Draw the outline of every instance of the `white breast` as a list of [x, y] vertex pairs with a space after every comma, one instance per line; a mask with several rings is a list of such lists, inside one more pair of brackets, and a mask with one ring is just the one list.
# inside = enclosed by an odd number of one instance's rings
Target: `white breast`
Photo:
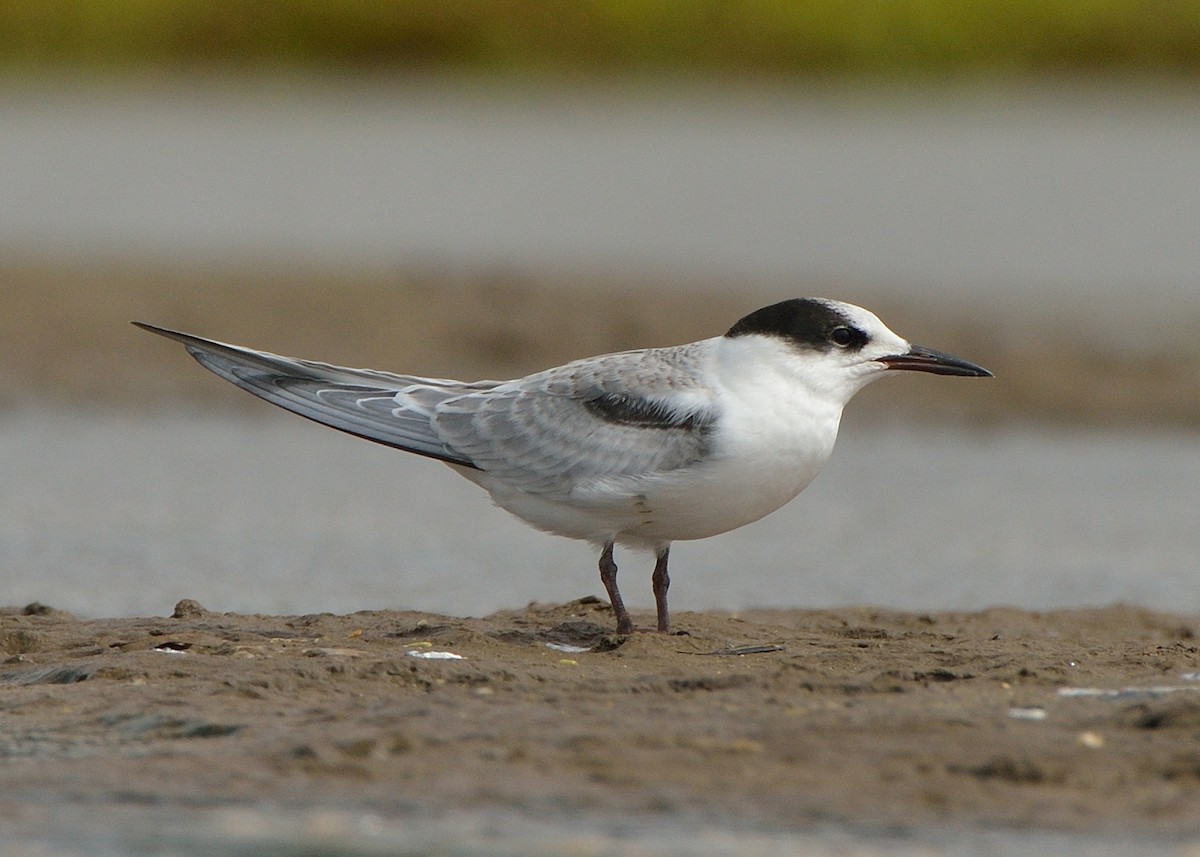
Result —
[[625, 540], [683, 540], [709, 537], [758, 520], [789, 502], [815, 478], [831, 454], [837, 435], [843, 403], [818, 394], [790, 373], [788, 355], [763, 362], [761, 340], [721, 350], [717, 367], [719, 416], [710, 458], [695, 467], [669, 474], [644, 497], [649, 521], [621, 534]]

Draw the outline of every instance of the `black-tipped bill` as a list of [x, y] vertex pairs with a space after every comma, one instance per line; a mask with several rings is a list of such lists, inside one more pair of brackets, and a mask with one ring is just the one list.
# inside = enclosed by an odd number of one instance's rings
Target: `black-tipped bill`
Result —
[[884, 364], [888, 369], [920, 371], [944, 375], [979, 377], [994, 377], [990, 371], [962, 359], [937, 350], [920, 346], [912, 346], [907, 353], [878, 358], [876, 362]]

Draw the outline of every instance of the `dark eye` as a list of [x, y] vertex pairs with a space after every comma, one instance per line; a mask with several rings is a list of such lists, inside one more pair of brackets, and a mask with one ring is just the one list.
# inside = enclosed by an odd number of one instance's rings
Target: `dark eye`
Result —
[[843, 348], [848, 346], [854, 341], [854, 334], [850, 327], [840, 326], [833, 329], [830, 334], [830, 340], [836, 345]]

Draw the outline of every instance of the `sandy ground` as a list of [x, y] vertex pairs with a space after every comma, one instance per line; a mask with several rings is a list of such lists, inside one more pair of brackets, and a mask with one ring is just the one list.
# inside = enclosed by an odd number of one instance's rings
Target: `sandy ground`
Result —
[[1200, 832], [1200, 659], [1195, 632], [1200, 619], [1120, 607], [1047, 613], [1001, 609], [969, 614], [909, 614], [865, 608], [677, 615], [681, 635], [614, 635], [607, 603], [587, 599], [466, 619], [401, 611], [290, 617], [209, 613], [193, 602], [182, 601], [171, 618], [81, 620], [37, 606], [0, 612], [0, 795], [10, 816], [23, 804], [205, 806], [262, 803], [356, 807], [392, 818], [435, 810], [492, 808], [539, 816], [698, 818], [792, 831], [821, 823], [901, 830], [941, 825], [1194, 835]]

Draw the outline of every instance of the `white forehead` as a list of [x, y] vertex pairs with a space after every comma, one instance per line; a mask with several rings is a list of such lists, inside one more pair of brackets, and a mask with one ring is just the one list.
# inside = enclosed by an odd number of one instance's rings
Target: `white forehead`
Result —
[[837, 311], [854, 325], [869, 333], [873, 333], [880, 330], [888, 331], [886, 325], [873, 313], [861, 307], [849, 303], [828, 299], [822, 299], [823, 303]]
[[852, 324], [868, 334], [871, 340], [864, 352], [870, 354], [878, 354], [899, 352], [908, 349], [909, 342], [894, 332], [875, 314], [859, 306], [839, 301], [826, 299], [825, 302], [844, 316]]

